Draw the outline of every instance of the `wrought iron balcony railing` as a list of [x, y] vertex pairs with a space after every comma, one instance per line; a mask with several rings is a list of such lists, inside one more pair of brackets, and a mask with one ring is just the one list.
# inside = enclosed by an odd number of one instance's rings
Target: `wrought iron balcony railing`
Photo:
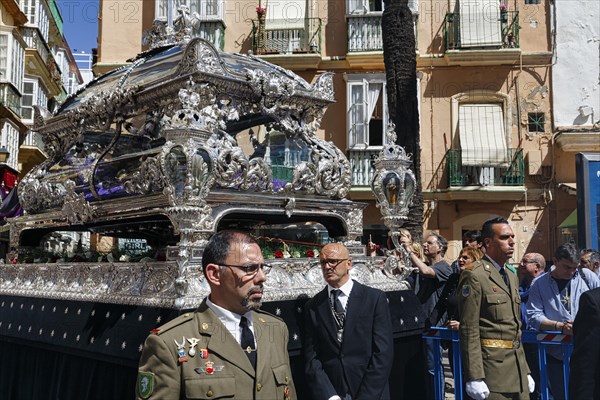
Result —
[[363, 15], [351, 15], [347, 16], [348, 53], [349, 52], [382, 51], [383, 46], [381, 22], [382, 18], [381, 14], [365, 14]]
[[[379, 51], [383, 51], [382, 26], [382, 13], [374, 13], [359, 15], [347, 15], [348, 52], [358, 52]], [[415, 30], [415, 47], [418, 51], [418, 31], [416, 27], [418, 16], [414, 16]]]
[[321, 49], [321, 34], [322, 22], [320, 18], [306, 18], [300, 24], [295, 20], [266, 20], [262, 19], [258, 20], [252, 20], [252, 49], [255, 54], [282, 54], [305, 53], [320, 53]]
[[44, 39], [36, 28], [23, 27], [22, 29], [23, 37], [26, 43], [28, 48], [36, 49], [38, 53], [45, 63], [51, 53], [49, 48], [47, 44]]
[[446, 156], [448, 175], [448, 186], [523, 186], [525, 178], [524, 171], [524, 164], [522, 148], [507, 149], [507, 164], [502, 166], [496, 166], [492, 161], [487, 165], [478, 166], [464, 165], [462, 163], [461, 149], [452, 149], [447, 152]]
[[519, 48], [519, 12], [515, 11], [501, 11], [498, 13], [474, 13], [462, 15], [459, 13], [447, 13], [444, 22], [444, 33], [445, 51], [452, 50], [479, 48]]
[[381, 149], [377, 149], [354, 150], [348, 150], [348, 158], [350, 162], [352, 173], [352, 186], [370, 186], [375, 170], [373, 163], [374, 159], [379, 155]]
[[21, 116], [21, 97], [17, 90], [11, 84], [7, 83], [0, 83], [0, 104], [10, 109], [19, 116]]

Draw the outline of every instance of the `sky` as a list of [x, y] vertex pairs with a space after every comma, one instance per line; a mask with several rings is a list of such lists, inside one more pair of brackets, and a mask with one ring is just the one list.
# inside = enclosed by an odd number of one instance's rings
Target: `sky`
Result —
[[97, 47], [99, 0], [56, 0], [63, 19], [63, 31], [69, 45], [73, 53], [84, 51], [89, 54], [93, 48]]

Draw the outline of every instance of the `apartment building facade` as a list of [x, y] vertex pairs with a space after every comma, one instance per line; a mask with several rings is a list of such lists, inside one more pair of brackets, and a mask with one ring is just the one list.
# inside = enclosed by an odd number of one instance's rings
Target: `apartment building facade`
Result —
[[7, 148], [8, 159], [4, 163], [21, 176], [46, 158], [43, 144], [37, 135], [29, 130], [34, 120], [34, 105], [51, 111], [78, 87], [73, 82], [80, 82], [81, 78], [70, 50], [62, 32], [62, 18], [55, 0], [3, 0], [0, 4], [2, 15], [0, 23], [0, 75], [2, 119], [2, 134], [0, 146]]
[[[460, 2], [431, 0], [410, 3], [415, 22], [419, 97], [422, 185], [425, 202], [424, 229], [437, 230], [451, 241], [448, 259], [457, 255], [463, 231], [480, 228], [483, 221], [494, 216], [503, 216], [511, 222], [517, 239], [516, 262], [526, 251], [537, 251], [549, 257], [555, 246], [563, 240], [559, 226], [567, 210], [573, 207], [573, 199], [562, 195], [558, 182], [574, 178], [574, 157], [563, 157], [557, 149], [552, 107], [553, 91], [551, 82], [556, 29], [550, 3], [539, 0], [475, 0]], [[178, 16], [176, 8], [184, 3], [199, 22], [194, 25], [194, 36], [203, 37], [223, 51], [254, 54], [299, 74], [309, 81], [323, 71], [335, 72], [334, 85], [337, 102], [329, 107], [318, 132], [319, 136], [332, 141], [347, 154], [353, 169], [350, 199], [369, 203], [364, 213], [366, 239], [370, 235], [384, 244], [385, 229], [370, 189], [374, 158], [386, 143], [385, 133], [389, 118], [383, 57], [381, 18], [385, 6], [383, 0], [283, 0], [275, 1], [181, 0], [131, 1], [101, 0], [96, 74], [126, 64], [127, 60], [143, 49], [142, 34], [152, 28], [152, 21], [158, 16], [167, 22], [170, 9], [173, 20]]]

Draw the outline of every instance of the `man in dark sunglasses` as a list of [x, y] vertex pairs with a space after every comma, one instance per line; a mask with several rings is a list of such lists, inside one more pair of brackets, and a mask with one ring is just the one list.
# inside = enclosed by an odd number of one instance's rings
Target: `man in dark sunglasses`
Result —
[[137, 385], [137, 397], [143, 399], [225, 398], [243, 400], [286, 400], [297, 399], [291, 373], [288, 351], [288, 328], [282, 320], [260, 310], [268, 267], [265, 263], [258, 243], [246, 233], [235, 231], [222, 231], [212, 237], [203, 252], [202, 263], [204, 278], [210, 287], [211, 293], [195, 312], [187, 313], [153, 331], [146, 341], [140, 361]]

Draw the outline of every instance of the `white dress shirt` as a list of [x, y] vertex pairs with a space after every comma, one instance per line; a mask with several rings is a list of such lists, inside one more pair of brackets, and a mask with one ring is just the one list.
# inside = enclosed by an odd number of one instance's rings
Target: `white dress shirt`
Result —
[[[241, 320], [242, 315], [237, 314], [223, 308], [215, 304], [207, 297], [207, 306], [215, 313], [218, 318], [223, 324], [227, 330], [235, 339], [241, 346], [241, 329], [239, 325]], [[254, 336], [256, 337], [253, 325], [252, 313], [253, 312], [249, 311], [243, 315], [248, 321], [248, 325]]]

